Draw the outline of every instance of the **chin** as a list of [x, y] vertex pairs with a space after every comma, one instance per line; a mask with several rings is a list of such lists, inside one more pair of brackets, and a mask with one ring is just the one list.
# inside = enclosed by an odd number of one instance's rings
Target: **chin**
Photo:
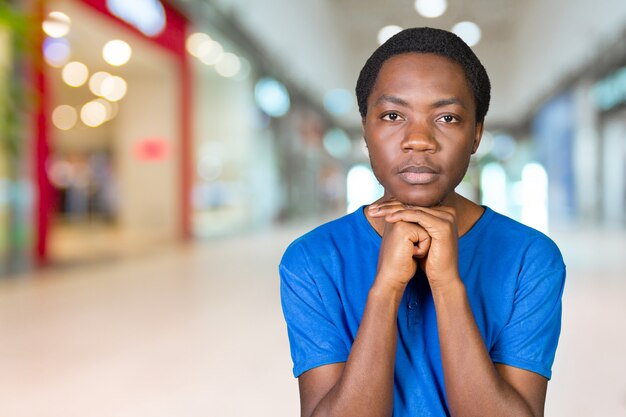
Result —
[[430, 192], [427, 196], [423, 193], [394, 193], [394, 198], [404, 204], [413, 206], [422, 207], [433, 207], [441, 205], [446, 196], [442, 195], [434, 195]]

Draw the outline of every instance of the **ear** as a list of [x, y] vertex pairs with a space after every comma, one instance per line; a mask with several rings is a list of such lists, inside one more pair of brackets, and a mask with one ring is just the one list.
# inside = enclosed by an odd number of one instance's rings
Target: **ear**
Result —
[[362, 127], [362, 135], [365, 141], [367, 147], [367, 139], [365, 135], [365, 131], [366, 119], [365, 117], [362, 117], [361, 121]]
[[483, 122], [478, 122], [477, 124], [476, 122], [475, 136], [471, 154], [474, 154], [477, 150], [481, 141], [482, 135], [483, 134], [484, 126]]

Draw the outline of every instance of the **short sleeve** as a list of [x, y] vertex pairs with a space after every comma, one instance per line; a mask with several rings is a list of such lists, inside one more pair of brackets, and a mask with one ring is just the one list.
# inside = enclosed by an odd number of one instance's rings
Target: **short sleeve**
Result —
[[493, 361], [531, 371], [550, 379], [561, 327], [562, 297], [565, 279], [565, 268], [559, 250], [549, 238], [544, 237], [533, 243], [528, 250], [520, 273], [511, 316], [497, 338], [490, 354]]
[[288, 332], [291, 354], [294, 366], [293, 373], [296, 377], [313, 368], [332, 363], [345, 362], [349, 354], [349, 349], [330, 318], [323, 302], [318, 286], [305, 265], [304, 254], [294, 255], [295, 249], [290, 247], [279, 267], [281, 301]]

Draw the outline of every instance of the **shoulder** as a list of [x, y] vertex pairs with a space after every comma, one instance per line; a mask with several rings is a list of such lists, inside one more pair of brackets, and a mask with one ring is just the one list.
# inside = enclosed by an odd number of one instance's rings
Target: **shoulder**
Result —
[[359, 216], [363, 215], [357, 211], [321, 225], [296, 239], [286, 249], [280, 262], [280, 269], [291, 269], [306, 263], [315, 262], [332, 256], [348, 243], [355, 238], [361, 228]]
[[524, 259], [525, 263], [529, 262], [534, 263], [538, 262], [542, 263], [544, 268], [551, 269], [560, 269], [564, 267], [563, 259], [560, 250], [556, 244], [552, 239], [542, 232], [492, 210], [488, 208], [485, 214], [489, 217], [484, 233], [484, 237], [493, 250], [514, 253], [518, 256]]

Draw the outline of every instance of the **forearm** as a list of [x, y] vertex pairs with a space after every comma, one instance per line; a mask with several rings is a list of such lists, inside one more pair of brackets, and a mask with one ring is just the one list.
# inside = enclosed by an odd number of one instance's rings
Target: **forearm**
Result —
[[362, 417], [373, 416], [377, 417], [391, 416], [393, 404], [394, 369], [397, 339], [397, 320], [398, 308], [403, 291], [375, 284], [370, 291], [361, 323], [342, 374], [337, 383], [320, 402], [311, 416], [340, 416], [344, 417], [357, 416]]
[[452, 417], [477, 416], [484, 417], [501, 416], [512, 417], [516, 416], [533, 417], [530, 407], [523, 399], [499, 374], [490, 358], [472, 313], [464, 285], [459, 279], [443, 288], [432, 289], [435, 304], [447, 399]]

